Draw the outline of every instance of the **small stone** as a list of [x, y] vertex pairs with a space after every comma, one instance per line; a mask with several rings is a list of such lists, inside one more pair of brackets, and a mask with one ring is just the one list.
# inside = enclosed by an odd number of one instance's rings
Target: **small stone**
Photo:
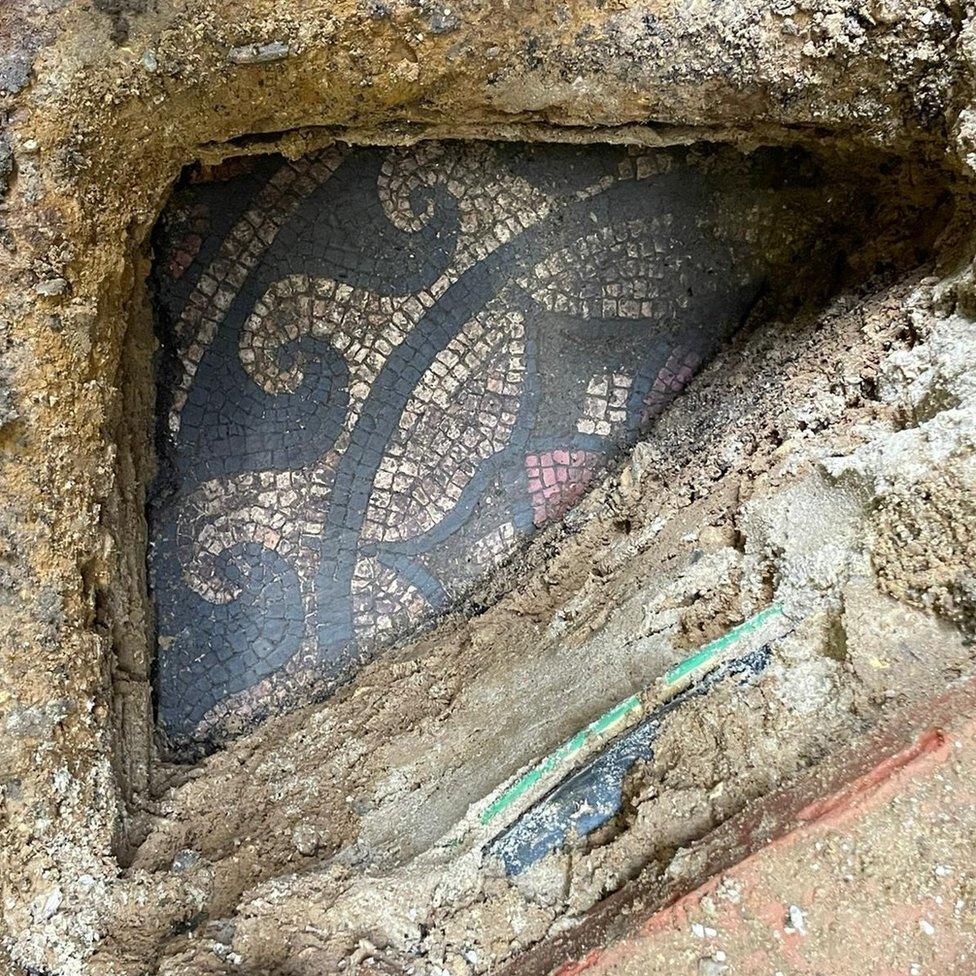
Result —
[[921, 931], [928, 936], [933, 936], [935, 933], [935, 928], [927, 919], [921, 919], [918, 924]]
[[320, 844], [319, 834], [316, 828], [306, 824], [302, 824], [294, 828], [291, 837], [292, 843], [296, 850], [304, 856], [311, 856], [315, 854], [319, 848]]
[[53, 297], [61, 295], [68, 289], [68, 281], [62, 277], [56, 277], [54, 278], [46, 279], [36, 284], [34, 289], [37, 294], [47, 297]]
[[795, 932], [801, 935], [806, 935], [805, 918], [805, 914], [798, 906], [792, 905], [789, 908], [789, 921], [790, 925]]
[[54, 888], [47, 896], [44, 900], [38, 913], [41, 921], [46, 921], [52, 917], [57, 911], [61, 904], [63, 896], [60, 889]]
[[289, 44], [283, 41], [273, 41], [268, 43], [243, 45], [231, 49], [228, 56], [230, 61], [236, 64], [253, 64], [270, 62], [287, 58], [291, 52]]
[[452, 31], [457, 27], [459, 22], [457, 16], [450, 7], [446, 7], [433, 13], [428, 22], [431, 31], [435, 34], [443, 34]]
[[189, 849], [184, 849], [177, 852], [173, 859], [171, 868], [174, 873], [184, 873], [193, 869], [201, 863], [202, 859], [201, 855], [196, 851]]
[[704, 957], [699, 960], [698, 967], [698, 972], [699, 976], [722, 976], [728, 969], [727, 964], [714, 957]]
[[714, 901], [711, 896], [705, 895], [699, 900], [699, 905], [706, 915], [713, 919], [717, 916], [717, 910]]
[[25, 45], [23, 51], [5, 51], [4, 59], [0, 63], [0, 92], [15, 94], [25, 86], [29, 78], [34, 58], [28, 53], [30, 49]]
[[21, 148], [24, 153], [35, 153], [39, 147], [39, 143], [36, 139], [30, 138], [23, 142]]
[[158, 62], [155, 52], [148, 48], [142, 55], [141, 62], [143, 66], [148, 72], [153, 73], [158, 69]]

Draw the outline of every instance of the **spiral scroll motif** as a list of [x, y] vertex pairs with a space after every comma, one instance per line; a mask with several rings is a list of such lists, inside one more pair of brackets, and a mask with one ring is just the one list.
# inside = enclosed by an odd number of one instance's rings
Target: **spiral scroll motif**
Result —
[[[158, 699], [161, 726], [176, 746], [199, 747], [278, 709], [324, 694], [379, 646], [449, 606], [515, 550], [531, 531], [563, 515], [613, 454], [630, 443], [741, 320], [761, 286], [763, 269], [748, 241], [717, 232], [712, 223], [720, 194], [707, 170], [677, 158], [662, 166], [628, 150], [600, 147], [547, 151], [509, 145], [430, 143], [407, 149], [332, 149], [299, 163], [265, 161], [214, 190], [192, 185], [176, 198], [159, 241], [163, 364], [160, 373], [162, 472], [151, 503], [151, 576], [159, 630]], [[192, 227], [192, 251], [185, 250], [180, 221]]]

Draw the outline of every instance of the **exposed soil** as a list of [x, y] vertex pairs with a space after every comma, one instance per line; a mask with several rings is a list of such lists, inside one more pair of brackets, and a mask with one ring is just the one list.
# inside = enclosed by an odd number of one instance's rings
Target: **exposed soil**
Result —
[[[959, 3], [737, 3], [708, 7], [576, 2], [549, 9], [489, 4], [217, 2], [44, 5], [15, 1], [0, 12], [0, 351], [0, 664], [3, 934], [0, 962], [15, 972], [86, 974], [170, 973], [483, 972], [556, 935], [621, 885], [645, 886], [678, 869], [682, 846], [901, 706], [971, 669], [976, 560], [971, 521], [975, 419], [971, 178], [976, 171], [975, 28]], [[336, 140], [400, 144], [425, 137], [618, 142], [648, 146], [708, 141], [739, 145], [799, 145], [870, 161], [897, 156], [915, 172], [902, 197], [908, 206], [952, 195], [915, 255], [881, 234], [825, 312], [784, 318], [743, 336], [714, 361], [619, 471], [465, 606], [414, 643], [369, 665], [331, 700], [275, 719], [194, 767], [162, 764], [153, 743], [145, 566], [144, 490], [152, 474], [151, 321], [146, 295], [149, 231], [185, 165], [277, 150], [294, 158]], [[595, 716], [773, 599], [796, 625], [753, 686], [721, 688], [672, 715], [652, 761], [634, 768], [619, 819], [514, 885], [474, 847], [438, 847], [479, 801]]]

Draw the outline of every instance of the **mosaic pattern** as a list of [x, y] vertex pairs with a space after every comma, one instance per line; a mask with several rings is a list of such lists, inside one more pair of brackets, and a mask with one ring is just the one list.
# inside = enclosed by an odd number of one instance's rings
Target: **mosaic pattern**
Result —
[[400, 637], [462, 597], [538, 528], [564, 515], [611, 457], [630, 444], [741, 322], [767, 280], [750, 168], [739, 163], [732, 179], [709, 156], [675, 152], [639, 153], [617, 148], [428, 143], [405, 149], [332, 149], [296, 162], [268, 158], [178, 191], [159, 231], [157, 273], [162, 348], [159, 377], [161, 473], [152, 498], [150, 567], [158, 630], [157, 695], [160, 725], [177, 748], [206, 744], [280, 709], [325, 694], [387, 640]]

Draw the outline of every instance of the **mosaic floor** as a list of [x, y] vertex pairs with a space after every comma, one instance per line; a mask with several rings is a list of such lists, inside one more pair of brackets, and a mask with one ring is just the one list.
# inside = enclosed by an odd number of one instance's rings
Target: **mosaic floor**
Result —
[[631, 443], [740, 323], [764, 286], [763, 207], [777, 196], [754, 162], [721, 167], [707, 153], [630, 151], [620, 148], [428, 143], [406, 149], [334, 147], [294, 163], [272, 158], [229, 165], [210, 182], [190, 182], [176, 192], [158, 232], [156, 277], [162, 348], [159, 367], [160, 475], [151, 500], [150, 570], [158, 627], [157, 695], [159, 723], [177, 748], [219, 738], [277, 710], [325, 693], [379, 646], [449, 606], [510, 555], [531, 532], [565, 514], [609, 458]]

